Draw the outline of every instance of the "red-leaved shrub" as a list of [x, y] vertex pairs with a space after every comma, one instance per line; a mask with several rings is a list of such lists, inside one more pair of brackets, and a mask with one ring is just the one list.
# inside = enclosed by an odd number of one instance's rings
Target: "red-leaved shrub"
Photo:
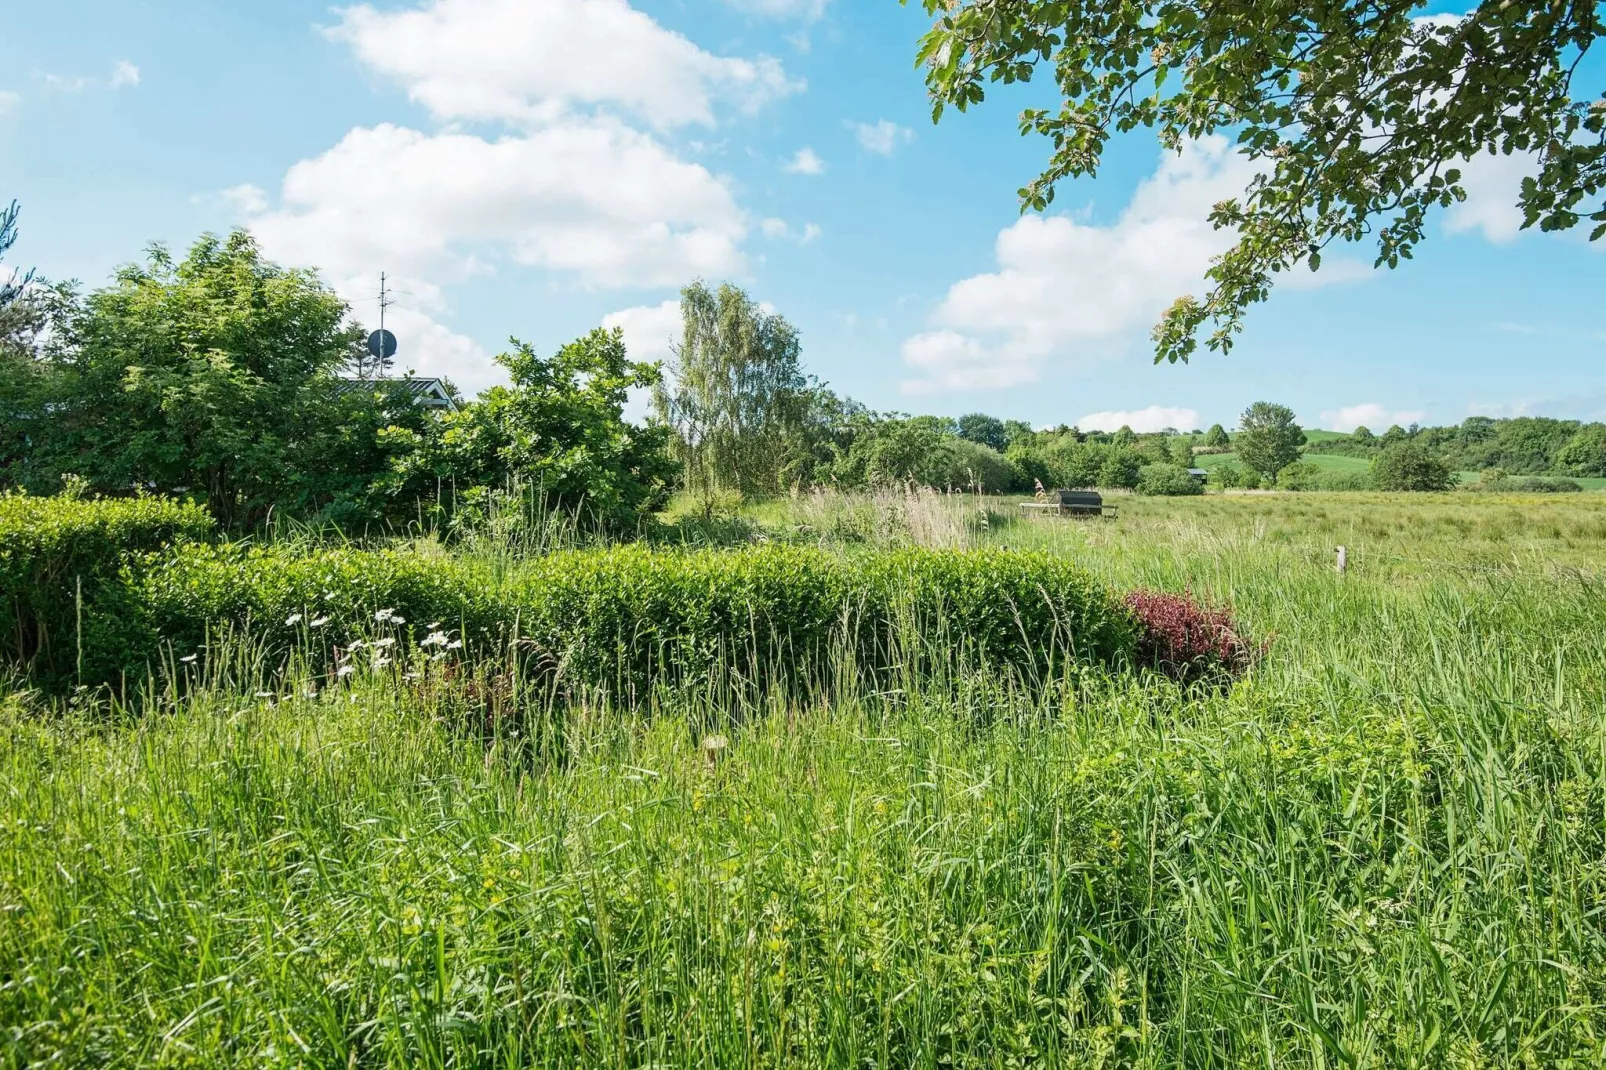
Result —
[[1140, 661], [1180, 681], [1189, 682], [1210, 679], [1232, 679], [1247, 670], [1265, 649], [1246, 642], [1227, 610], [1209, 608], [1198, 603], [1190, 596], [1143, 590], [1128, 593], [1124, 601], [1140, 625], [1137, 655]]

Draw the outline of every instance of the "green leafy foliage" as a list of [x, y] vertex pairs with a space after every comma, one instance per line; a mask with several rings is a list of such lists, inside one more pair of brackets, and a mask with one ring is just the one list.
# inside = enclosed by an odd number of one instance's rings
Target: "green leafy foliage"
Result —
[[1287, 406], [1266, 402], [1255, 402], [1240, 417], [1240, 430], [1234, 443], [1240, 461], [1248, 468], [1258, 473], [1269, 482], [1281, 471], [1298, 459], [1300, 448], [1306, 441], [1306, 437], [1295, 421], [1294, 413]]
[[1582, 427], [1556, 454], [1556, 468], [1571, 475], [1588, 476], [1606, 476], [1606, 424], [1592, 423]]
[[1140, 471], [1136, 487], [1137, 493], [1148, 496], [1181, 496], [1198, 495], [1204, 492], [1204, 484], [1184, 468], [1174, 464], [1154, 464], [1144, 466]]
[[1230, 445], [1230, 438], [1220, 422], [1212, 425], [1206, 433], [1202, 444], [1207, 448], [1216, 449], [1227, 449]]
[[[121, 664], [140, 671], [157, 660], [203, 653], [220, 635], [250, 636], [266, 656], [282, 658], [294, 649], [321, 651], [371, 633], [376, 622], [408, 632], [430, 624], [453, 630], [473, 654], [495, 653], [516, 635], [531, 671], [643, 699], [654, 686], [737, 665], [755, 681], [779, 669], [801, 677], [816, 673], [829, 655], [851, 652], [860, 671], [874, 675], [893, 645], [906, 644], [908, 658], [977, 658], [1005, 671], [1041, 674], [1075, 661], [1120, 662], [1132, 641], [1131, 621], [1103, 585], [1063, 557], [1036, 553], [905, 550], [844, 556], [816, 549], [772, 545], [732, 551], [653, 550], [639, 544], [609, 549], [552, 553], [501, 577], [471, 564], [401, 552], [232, 544], [187, 546], [122, 572], [122, 588], [86, 602], [86, 619], [100, 620], [106, 606], [134, 622], [139, 649], [123, 634], [116, 648], [96, 652], [95, 665]], [[944, 637], [935, 647], [921, 638]]]
[[[6, 659], [48, 682], [78, 678], [115, 681], [125, 668], [140, 669], [148, 649], [136, 649], [139, 664], [126, 658], [130, 643], [139, 648], [144, 638], [130, 612], [122, 571], [131, 558], [167, 547], [210, 539], [216, 524], [199, 506], [147, 497], [105, 501], [9, 494], [0, 496], [0, 647]], [[80, 605], [89, 606], [88, 616], [80, 616]]]
[[1231, 137], [1254, 168], [1243, 194], [1214, 204], [1209, 221], [1236, 232], [1237, 243], [1210, 267], [1207, 297], [1180, 296], [1155, 328], [1156, 360], [1188, 359], [1205, 324], [1210, 323], [1209, 349], [1228, 350], [1249, 306], [1266, 299], [1277, 275], [1303, 264], [1315, 271], [1330, 244], [1375, 239], [1377, 265], [1398, 266], [1422, 239], [1429, 212], [1466, 199], [1459, 163], [1487, 153], [1534, 153], [1534, 165], [1517, 198], [1526, 225], [1558, 231], [1592, 220], [1591, 240], [1606, 234], [1606, 204], [1589, 203], [1606, 188], [1606, 103], [1596, 66], [1579, 62], [1606, 28], [1597, 3], [1546, 5], [1483, 0], [1462, 17], [1417, 17], [1424, 5], [1193, 4], [1167, 0], [922, 0], [937, 21], [918, 46], [937, 120], [950, 105], [962, 111], [984, 100], [987, 84], [1030, 81], [1041, 65], [1050, 67], [1060, 106], [1025, 108], [1019, 129], [1048, 138], [1053, 150], [1046, 170], [1019, 192], [1023, 209], [1044, 210], [1061, 180], [1097, 173], [1110, 137], [1145, 126], [1170, 150], [1211, 135]]
[[1387, 491], [1447, 491], [1455, 482], [1454, 475], [1445, 463], [1432, 455], [1422, 443], [1406, 440], [1386, 446], [1371, 463], [1371, 482], [1376, 489]]
[[514, 349], [496, 358], [508, 371], [511, 384], [488, 389], [477, 402], [429, 422], [398, 450], [388, 493], [400, 504], [432, 493], [444, 483], [465, 488], [502, 488], [517, 482], [531, 489], [549, 507], [594, 519], [611, 530], [632, 530], [648, 511], [662, 506], [676, 469], [667, 452], [668, 429], [659, 424], [638, 428], [621, 416], [630, 389], [656, 386], [660, 378], [657, 367], [629, 360], [620, 330], [596, 329], [544, 359], [531, 346], [514, 340]]
[[684, 467], [687, 486], [694, 494], [729, 488], [749, 497], [763, 497], [781, 492], [791, 453], [796, 449], [809, 399], [809, 385], [799, 366], [800, 343], [796, 330], [780, 315], [765, 312], [746, 292], [727, 282], [714, 291], [698, 280], [682, 290], [681, 305], [684, 330], [667, 377], [656, 386], [653, 396], [657, 418], [673, 430], [676, 455]]
[[958, 434], [960, 438], [988, 447], [993, 450], [1002, 453], [1010, 445], [1010, 436], [1005, 423], [997, 418], [981, 413], [971, 413], [960, 417], [958, 421]]

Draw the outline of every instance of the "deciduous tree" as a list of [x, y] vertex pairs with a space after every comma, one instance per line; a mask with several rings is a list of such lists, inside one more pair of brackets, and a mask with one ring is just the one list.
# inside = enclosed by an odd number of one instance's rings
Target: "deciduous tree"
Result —
[[1262, 475], [1269, 482], [1275, 479], [1277, 473], [1299, 458], [1301, 444], [1305, 443], [1306, 437], [1295, 421], [1294, 412], [1286, 406], [1262, 401], [1252, 404], [1240, 417], [1240, 431], [1235, 441], [1237, 453], [1244, 466]]

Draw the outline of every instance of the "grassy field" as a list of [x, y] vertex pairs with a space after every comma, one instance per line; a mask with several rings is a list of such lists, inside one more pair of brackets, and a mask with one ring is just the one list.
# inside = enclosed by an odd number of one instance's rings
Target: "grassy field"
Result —
[[[1336, 472], [1365, 474], [1370, 469], [1370, 460], [1365, 458], [1315, 453], [1306, 453], [1300, 458], [1323, 470]], [[1196, 465], [1207, 470], [1228, 463], [1242, 466], [1236, 453], [1198, 455], [1195, 459]], [[1606, 477], [1566, 477], [1578, 483], [1587, 491], [1606, 490]], [[1461, 484], [1477, 483], [1481, 473], [1470, 471], [1462, 471], [1455, 474]]]
[[[721, 680], [667, 694], [650, 713], [624, 713], [603, 698], [512, 697], [561, 720], [558, 746], [465, 726], [462, 710], [489, 687], [519, 687], [491, 666], [423, 679], [366, 668], [345, 678], [241, 676], [159, 693], [138, 712], [81, 695], [61, 704], [12, 687], [0, 704], [0, 1066], [113, 1066], [1596, 1067], [1606, 1061], [1606, 574], [1606, 501], [1594, 496], [1300, 494], [1120, 500], [1119, 520], [1019, 519], [1010, 500], [891, 495], [775, 502], [725, 526], [723, 538], [1055, 550], [1120, 589], [1159, 587], [1230, 607], [1267, 654], [1234, 688], [1188, 690], [1156, 676], [1086, 670], [1027, 689], [964, 668], [894, 688], [742, 699]], [[1346, 576], [1332, 568], [1337, 544], [1350, 549]]]

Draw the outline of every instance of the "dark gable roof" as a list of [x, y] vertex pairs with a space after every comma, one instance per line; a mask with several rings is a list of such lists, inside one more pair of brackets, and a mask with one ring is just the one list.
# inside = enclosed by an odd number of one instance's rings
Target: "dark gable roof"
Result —
[[405, 377], [401, 378], [364, 379], [339, 378], [336, 382], [336, 390], [341, 394], [370, 391], [378, 389], [404, 389], [413, 395], [426, 408], [456, 411], [458, 406], [440, 378]]

